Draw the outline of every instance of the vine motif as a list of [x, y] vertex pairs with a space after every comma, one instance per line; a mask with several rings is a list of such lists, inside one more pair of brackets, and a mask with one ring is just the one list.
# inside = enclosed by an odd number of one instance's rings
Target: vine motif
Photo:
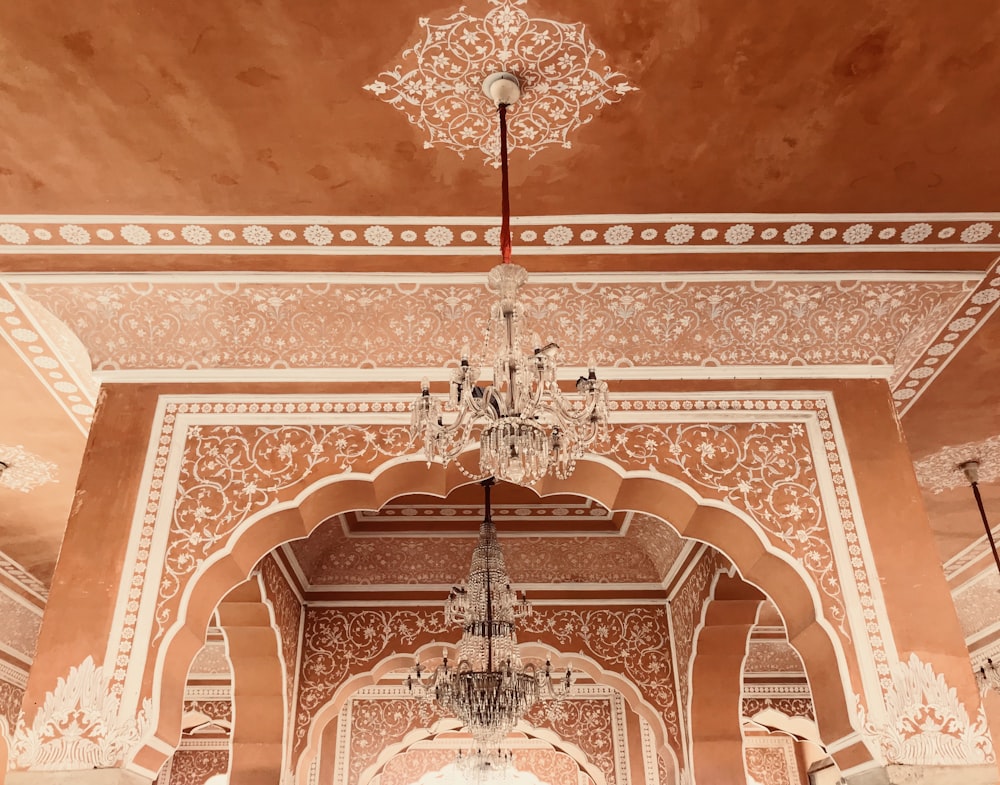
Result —
[[[290, 708], [294, 706], [294, 681], [296, 672], [302, 611], [302, 606], [272, 555], [263, 560], [260, 567], [264, 590], [265, 601], [271, 606], [278, 631], [285, 673], [286, 706]], [[286, 733], [291, 733], [291, 716], [286, 723]]]
[[[701, 618], [702, 609], [710, 597], [713, 579], [720, 568], [719, 557], [715, 551], [710, 550], [705, 553], [680, 587], [670, 602], [669, 609], [677, 658], [679, 694], [679, 704], [686, 728], [690, 729], [690, 719], [687, 715], [690, 691], [690, 679], [695, 629]], [[690, 760], [690, 755], [681, 756], [681, 760]]]
[[[624, 608], [620, 610], [566, 610], [545, 608], [536, 610], [520, 624], [522, 631], [563, 651], [581, 651], [591, 656], [604, 668], [621, 672], [637, 686], [644, 698], [660, 711], [667, 729], [669, 742], [677, 748], [679, 735], [678, 712], [673, 689], [673, 664], [670, 659], [669, 633], [664, 611], [648, 608]], [[310, 726], [317, 711], [330, 700], [337, 687], [352, 673], [363, 672], [387, 652], [413, 648], [420, 641], [455, 632], [444, 626], [443, 612], [419, 611], [343, 610], [317, 608], [307, 612], [303, 644], [302, 666], [295, 731], [295, 759], [300, 755]]]
[[[728, 502], [746, 511], [758, 522], [773, 542], [806, 567], [827, 599], [828, 610], [844, 638], [850, 639], [843, 600], [825, 517], [819, 498], [818, 483], [805, 426], [800, 423], [753, 422], [724, 424], [645, 424], [615, 427], [611, 445], [601, 451], [625, 464], [643, 464], [686, 480], [700, 492]], [[828, 423], [828, 413], [818, 408], [817, 416]]]
[[231, 536], [250, 515], [271, 503], [294, 493], [323, 464], [328, 463], [347, 473], [359, 462], [369, 464], [378, 456], [397, 456], [409, 451], [409, 436], [404, 428], [369, 429], [363, 426], [338, 426], [190, 426], [187, 431], [185, 460], [180, 472], [163, 572], [160, 583], [153, 643], [157, 645], [174, 614], [171, 602], [180, 592], [184, 583], [197, 566]]
[[812, 699], [808, 697], [750, 697], [744, 696], [742, 700], [742, 716], [752, 718], [764, 710], [772, 709], [788, 717], [801, 717], [811, 720], [815, 719]]
[[225, 749], [180, 749], [175, 752], [171, 759], [166, 778], [156, 780], [154, 785], [203, 785], [210, 778], [215, 775], [226, 774], [229, 768], [229, 751]]
[[749, 782], [761, 785], [792, 785], [799, 782], [791, 739], [781, 739], [782, 744], [778, 746], [758, 746], [754, 743], [757, 739], [749, 738], [746, 743], [744, 757]]
[[[466, 341], [483, 334], [492, 299], [482, 284], [443, 285], [419, 282], [405, 288], [384, 284], [317, 285], [234, 283], [178, 284], [157, 282], [149, 285], [81, 283], [72, 287], [38, 282], [26, 288], [31, 297], [73, 326], [98, 369], [436, 367], [455, 360]], [[533, 329], [545, 340], [558, 340], [562, 364], [584, 364], [592, 352], [600, 366], [766, 366], [894, 363], [898, 346], [916, 330], [935, 332], [963, 292], [960, 283], [868, 281], [848, 287], [834, 282], [772, 281], [683, 282], [679, 284], [596, 282], [584, 292], [568, 284], [528, 283], [525, 303]]]
[[233, 718], [232, 701], [228, 699], [185, 699], [183, 706], [183, 714], [198, 713], [204, 715], [211, 721], [220, 721], [228, 723], [232, 723]]

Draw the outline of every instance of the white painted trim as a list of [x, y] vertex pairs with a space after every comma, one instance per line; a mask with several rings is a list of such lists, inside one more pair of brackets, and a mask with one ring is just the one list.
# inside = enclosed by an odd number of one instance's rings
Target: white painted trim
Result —
[[[444, 384], [446, 380], [446, 366], [422, 367], [405, 368], [397, 367], [373, 368], [209, 368], [187, 369], [96, 369], [93, 375], [98, 382], [128, 384], [152, 383], [299, 382], [344, 383], [388, 382], [413, 385], [415, 391], [421, 379], [426, 377]], [[740, 380], [777, 379], [809, 380], [830, 379], [890, 379], [895, 368], [888, 364], [828, 365], [666, 366], [613, 367], [599, 369], [599, 376], [606, 381]], [[582, 366], [565, 366], [560, 370], [566, 380], [586, 374], [587, 369]], [[480, 381], [488, 383], [493, 378], [490, 369], [485, 369]], [[375, 401], [376, 396], [365, 397]]]
[[[264, 284], [308, 285], [332, 283], [348, 285], [383, 284], [399, 288], [409, 286], [486, 285], [487, 269], [474, 272], [372, 272], [336, 271], [323, 273], [286, 271], [136, 271], [110, 273], [82, 270], [78, 272], [0, 272], [0, 280], [21, 286], [34, 284], [61, 285], [130, 284], [241, 285]], [[585, 291], [599, 284], [675, 284], [772, 281], [778, 283], [839, 282], [845, 280], [863, 282], [956, 282], [978, 284], [984, 276], [979, 269], [931, 271], [884, 270], [790, 270], [742, 269], [738, 271], [647, 271], [581, 271], [570, 274], [546, 271], [529, 271], [529, 284], [570, 285], [575, 291]]]
[[[323, 246], [277, 245], [254, 246], [221, 244], [203, 245], [147, 245], [141, 246], [109, 244], [80, 245], [47, 243], [36, 245], [0, 245], [0, 255], [23, 256], [53, 256], [60, 255], [83, 256], [248, 256], [395, 257], [498, 257], [498, 250], [491, 245], [445, 246], [413, 246], [327, 245]], [[734, 245], [712, 244], [701, 245], [689, 243], [684, 245], [638, 244], [611, 245], [594, 243], [582, 245], [547, 246], [517, 245], [517, 256], [524, 257], [690, 255], [730, 255], [779, 254], [796, 255], [845, 253], [856, 254], [1000, 253], [1000, 244], [871, 244], [811, 244], [795, 245], [762, 243]]]
[[[562, 608], [623, 606], [632, 607], [652, 607], [663, 608], [664, 600], [660, 598], [625, 598], [583, 599], [541, 599], [531, 598], [530, 604], [537, 607], [558, 607]], [[318, 600], [310, 599], [308, 603], [310, 608], [347, 608], [386, 607], [385, 599], [348, 600]], [[440, 608], [445, 600], [439, 598], [392, 600], [392, 607], [427, 607]], [[367, 587], [354, 587], [363, 589]]]
[[[897, 212], [767, 213], [745, 212], [656, 213], [528, 215], [512, 216], [512, 225], [532, 225], [536, 223], [615, 223], [636, 222], [659, 223], [698, 222], [713, 223], [763, 221], [786, 223], [826, 221], [842, 222], [851, 221], [913, 222], [924, 221], [1000, 221], [1000, 212]], [[95, 225], [107, 223], [146, 223], [160, 225], [195, 223], [214, 225], [273, 223], [294, 226], [305, 226], [317, 223], [344, 225], [359, 223], [378, 223], [386, 225], [414, 224], [431, 226], [452, 223], [492, 226], [498, 225], [498, 216], [423, 216], [417, 215], [383, 216], [373, 215], [339, 216], [314, 214], [310, 215], [214, 215], [80, 214], [10, 214], [0, 215], [0, 222], [43, 224], [68, 223]]]

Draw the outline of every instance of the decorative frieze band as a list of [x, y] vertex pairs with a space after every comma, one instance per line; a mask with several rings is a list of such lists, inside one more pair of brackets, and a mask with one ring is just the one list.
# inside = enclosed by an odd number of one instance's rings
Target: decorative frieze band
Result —
[[[211, 254], [433, 255], [496, 255], [500, 230], [495, 217], [474, 216], [430, 217], [394, 216], [39, 216], [0, 216], [0, 254], [42, 253]], [[621, 215], [534, 216], [515, 218], [512, 236], [520, 254], [626, 254], [831, 252], [970, 251], [1000, 252], [1000, 214], [955, 213], [951, 214], [643, 214]]]

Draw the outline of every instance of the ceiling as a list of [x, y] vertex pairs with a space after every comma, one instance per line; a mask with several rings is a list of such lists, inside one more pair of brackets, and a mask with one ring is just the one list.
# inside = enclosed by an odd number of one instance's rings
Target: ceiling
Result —
[[[238, 377], [279, 381], [330, 369], [341, 380], [414, 379], [452, 358], [463, 333], [477, 334], [483, 274], [496, 258], [499, 181], [493, 162], [493, 118], [477, 84], [502, 59], [510, 26], [522, 31], [506, 64], [525, 80], [525, 98], [511, 112], [515, 257], [531, 271], [544, 330], [564, 340], [569, 365], [596, 348], [612, 379], [772, 375], [805, 365], [823, 377], [845, 367], [890, 378], [914, 458], [931, 460], [947, 448], [983, 451], [1000, 433], [1000, 401], [991, 379], [1000, 364], [990, 268], [1000, 251], [995, 195], [1000, 172], [1000, 49], [995, 42], [1000, 6], [983, 0], [943, 4], [864, 0], [827, 4], [753, 0], [738, 4], [682, 0], [473, 0], [460, 16], [457, 3], [386, 0], [377, 5], [274, 0], [76, 5], [40, 0], [0, 5], [0, 49], [10, 66], [0, 79], [5, 132], [0, 139], [0, 373], [0, 446], [20, 447], [58, 469], [42, 491], [0, 487], [0, 548], [45, 582], [51, 578], [97, 393], [88, 362], [108, 381], [218, 381], [220, 368]], [[663, 584], [681, 547], [642, 518], [607, 513], [577, 499], [514, 498], [500, 520], [514, 580], [523, 582]], [[472, 488], [446, 500], [403, 498], [381, 512], [328, 521], [307, 543], [290, 546], [308, 583], [320, 586], [389, 581], [400, 560], [418, 565], [421, 543], [432, 537], [442, 559], [391, 582], [447, 584], [463, 575], [478, 516]], [[925, 496], [943, 562], [976, 541], [982, 530], [966, 486], [927, 483]], [[409, 333], [392, 316], [435, 304], [456, 317]], [[765, 325], [778, 314], [784, 321], [765, 338], [733, 324]], [[1000, 490], [989, 480], [983, 488], [988, 509], [1000, 509]], [[453, 43], [444, 59], [429, 36], [436, 31]], [[389, 542], [394, 556], [374, 556]]]

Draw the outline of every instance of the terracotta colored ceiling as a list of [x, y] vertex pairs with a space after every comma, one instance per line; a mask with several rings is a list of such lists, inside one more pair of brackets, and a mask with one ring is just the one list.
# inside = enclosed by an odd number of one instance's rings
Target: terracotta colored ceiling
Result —
[[[732, 273], [737, 285], [758, 286], [747, 271], [831, 273], [815, 299], [827, 308], [858, 291], [850, 274], [873, 269], [973, 273], [920, 279], [876, 326], [859, 325], [844, 353], [806, 363], [898, 363], [894, 392], [920, 391], [918, 400], [899, 399], [905, 429], [916, 458], [999, 436], [996, 397], [987, 381], [997, 370], [996, 325], [989, 323], [926, 376], [906, 376], [944, 338], [956, 303], [991, 263], [999, 223], [992, 214], [1000, 165], [998, 49], [993, 40], [1000, 8], [985, 0], [915, 4], [895, 0], [812, 5], [785, 0], [712, 5], [684, 0], [472, 0], [465, 12], [478, 18], [506, 4], [558, 30], [578, 21], [597, 50], [588, 65], [601, 75], [594, 87], [610, 103], [589, 105], [565, 140], [528, 155], [523, 123], [535, 113], [530, 96], [511, 113], [520, 146], [511, 157], [517, 251], [533, 273], [657, 272], [654, 284], [697, 300], [707, 285], [663, 272]], [[385, 0], [377, 7], [305, 2], [122, 4], [94, 8], [43, 0], [0, 6], [0, 43], [9, 67], [0, 79], [0, 215], [0, 270], [33, 274], [3, 281], [37, 297], [83, 339], [95, 362], [105, 368], [252, 367], [178, 338], [205, 341], [212, 327], [202, 320], [194, 334], [158, 336], [150, 344], [186, 355], [146, 357], [126, 317], [156, 304], [163, 322], [180, 322], [198, 311], [198, 296], [216, 297], [240, 271], [485, 271], [494, 260], [489, 232], [498, 210], [498, 176], [477, 148], [461, 156], [400, 112], [374, 84], [392, 82], [386, 72], [410, 69], [427, 25], [445, 25], [459, 4]], [[601, 362], [657, 366], [719, 361], [709, 331], [698, 331], [706, 347], [655, 333], [621, 301], [605, 306], [608, 320], [572, 348], [575, 361], [616, 337]], [[23, 525], [3, 530], [0, 545], [47, 577], [55, 557], [60, 530], [71, 482], [60, 478], [60, 490], [29, 510], [6, 505]], [[60, 441], [64, 427], [50, 398], [33, 391], [23, 358], [0, 352], [4, 389], [32, 408], [5, 407], [12, 435], [29, 428], [33, 439]], [[926, 496], [945, 559], [980, 535], [962, 488]], [[641, 576], [666, 574], [671, 552], [641, 541], [632, 527], [621, 542], [632, 542]], [[278, 356], [277, 363], [308, 368], [366, 368], [371, 359], [344, 352], [304, 362]], [[216, 279], [147, 282], [146, 271], [215, 270]], [[420, 361], [436, 365], [457, 339], [449, 324]], [[674, 213], [688, 215], [697, 254], [680, 242]], [[266, 308], [237, 303], [230, 288], [224, 306], [266, 320]], [[99, 310], [122, 287], [135, 295], [115, 314]], [[475, 90], [468, 99], [473, 123], [491, 115]], [[100, 280], [77, 275], [92, 270], [129, 270], [131, 277]], [[345, 573], [345, 564], [316, 560], [324, 581]], [[479, 223], [439, 218], [455, 235], [441, 246], [437, 216], [469, 216]], [[314, 220], [332, 233], [327, 245], [305, 235]], [[341, 229], [310, 216], [359, 216]], [[263, 283], [252, 278], [239, 285], [252, 298]], [[82, 440], [71, 434], [60, 449], [82, 451]], [[984, 486], [989, 508], [1000, 507], [998, 492]], [[815, 334], [808, 349], [817, 353], [830, 342]], [[557, 228], [574, 230], [564, 248]], [[531, 63], [514, 64], [531, 80]], [[381, 365], [406, 364], [380, 355]]]
[[[474, 156], [461, 157], [448, 149], [423, 150], [424, 135], [365, 87], [399, 62], [405, 49], [424, 38], [417, 19], [444, 20], [458, 4], [387, 0], [379, 5], [300, 3], [179, 0], [164, 7], [133, 1], [96, 7], [44, 1], [6, 4], [0, 11], [0, 34], [7, 63], [0, 98], [6, 128], [0, 146], [0, 213], [321, 214], [492, 214], [496, 209], [495, 172]], [[935, 4], [885, 0], [825, 4], [756, 0], [736, 4], [656, 1], [532, 0], [527, 9], [534, 18], [584, 23], [593, 42], [607, 53], [607, 64], [637, 87], [572, 136], [572, 149], [550, 148], [533, 159], [517, 155], [513, 175], [517, 210], [523, 214], [678, 212], [813, 212], [982, 210], [991, 208], [1000, 169], [995, 130], [1000, 122], [1000, 52], [994, 40], [1000, 9], [988, 0]], [[480, 16], [491, 7], [477, 0], [467, 10]]]

